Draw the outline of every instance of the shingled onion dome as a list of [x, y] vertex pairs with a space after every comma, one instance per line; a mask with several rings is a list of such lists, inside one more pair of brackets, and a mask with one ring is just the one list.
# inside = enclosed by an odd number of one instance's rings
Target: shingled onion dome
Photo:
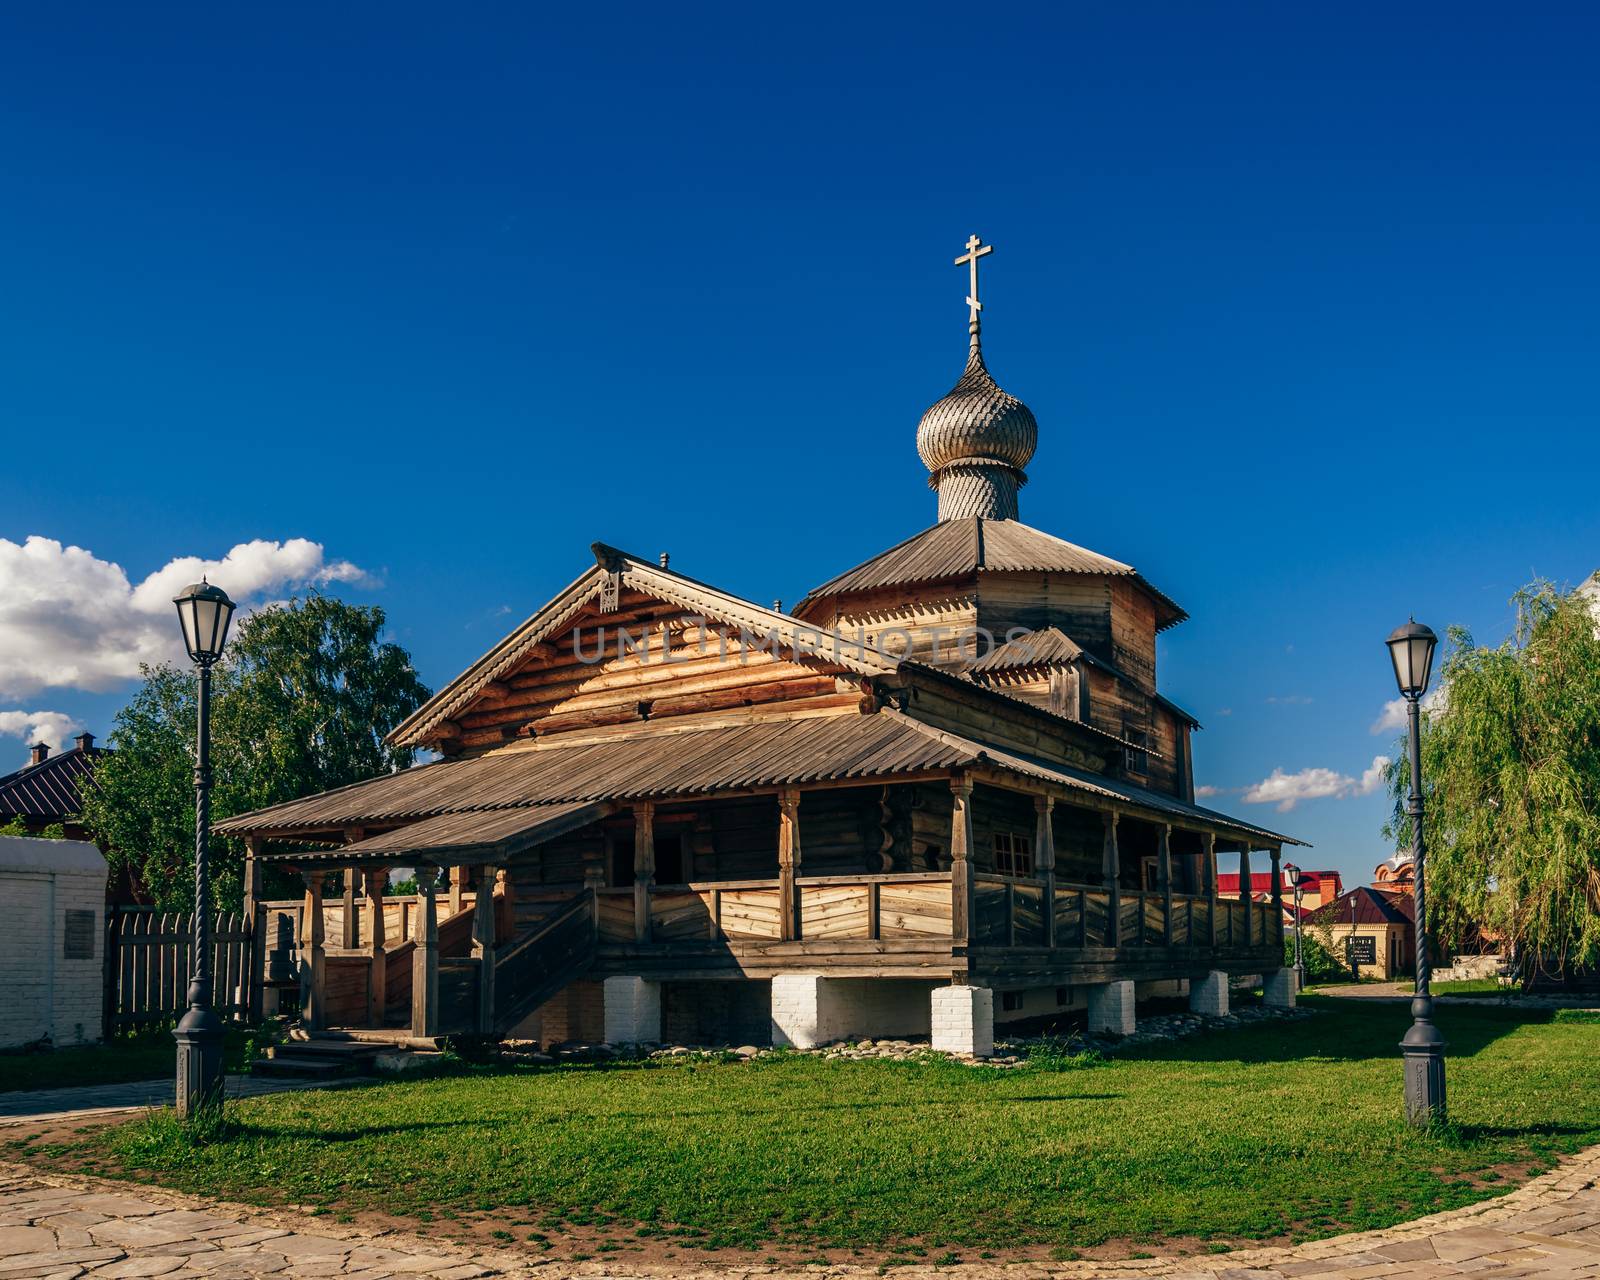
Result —
[[999, 388], [985, 366], [981, 348], [977, 315], [969, 322], [970, 344], [966, 368], [953, 389], [923, 414], [917, 432], [918, 453], [930, 472], [930, 485], [938, 494], [938, 518], [941, 522], [970, 517], [1018, 520], [1018, 490], [1027, 481], [1023, 469], [1036, 451], [1038, 430], [1034, 415], [1020, 400]]

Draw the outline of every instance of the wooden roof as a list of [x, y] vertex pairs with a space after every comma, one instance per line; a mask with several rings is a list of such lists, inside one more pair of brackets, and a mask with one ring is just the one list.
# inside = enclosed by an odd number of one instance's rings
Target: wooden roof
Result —
[[1149, 583], [1132, 567], [1016, 521], [970, 517], [940, 522], [811, 591], [794, 611], [802, 617], [810, 603], [824, 597], [955, 578], [983, 572], [1051, 572], [1127, 578], [1135, 582], [1156, 601], [1158, 630], [1185, 620], [1187, 612]]
[[[1264, 838], [1274, 844], [1300, 842], [1163, 794], [1004, 751], [886, 710], [872, 715], [851, 714], [664, 733], [570, 745], [552, 743], [417, 767], [216, 823], [218, 834], [318, 839], [350, 829], [418, 822], [441, 815], [649, 798], [685, 797], [831, 782], [864, 782], [943, 774], [980, 765], [1134, 807], [1155, 818], [1168, 817]], [[476, 840], [472, 831], [441, 827], [447, 839]]]
[[617, 808], [612, 802], [578, 802], [465, 812], [449, 812], [331, 850], [263, 855], [267, 861], [324, 862], [341, 866], [410, 860], [433, 861], [448, 865], [503, 861], [608, 815]]
[[827, 664], [867, 677], [897, 671], [900, 660], [853, 637], [844, 645], [825, 645], [817, 628], [785, 613], [763, 607], [601, 543], [592, 545], [597, 563], [388, 734], [387, 742], [399, 745], [424, 745], [442, 722], [461, 712], [493, 681], [511, 672], [528, 658], [537, 646], [566, 627], [599, 596], [607, 574], [618, 573], [621, 584], [696, 613], [708, 620], [746, 629], [753, 635], [773, 638], [780, 646], [794, 650], [798, 661], [806, 661], [804, 655], [827, 649]]
[[1007, 670], [1016, 670], [1074, 662], [1084, 655], [1085, 651], [1063, 632], [1054, 627], [1045, 627], [1000, 645], [971, 663], [968, 669], [977, 673]]
[[44, 821], [60, 821], [80, 815], [83, 805], [83, 790], [92, 784], [94, 764], [97, 758], [105, 753], [105, 748], [79, 747], [49, 757], [39, 764], [31, 764], [0, 779], [0, 820], [18, 817]]

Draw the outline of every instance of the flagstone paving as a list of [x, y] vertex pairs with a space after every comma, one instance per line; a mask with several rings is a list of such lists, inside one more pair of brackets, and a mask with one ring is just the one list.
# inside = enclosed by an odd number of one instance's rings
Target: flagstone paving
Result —
[[[544, 1262], [521, 1255], [459, 1249], [400, 1233], [333, 1227], [306, 1230], [306, 1219], [88, 1177], [45, 1174], [20, 1165], [0, 1164], [0, 1280], [157, 1277], [220, 1280], [248, 1277], [337, 1277], [471, 1280], [475, 1277], [694, 1277], [723, 1280], [761, 1276], [864, 1277], [877, 1270], [846, 1266], [780, 1267], [636, 1266], [615, 1262]], [[1383, 1230], [1333, 1238], [1295, 1247], [1260, 1249], [1213, 1256], [1100, 1263], [996, 1263], [894, 1268], [894, 1280], [1022, 1280], [1039, 1275], [1072, 1280], [1292, 1280], [1364, 1280], [1368, 1277], [1497, 1280], [1600, 1280], [1600, 1147], [1595, 1147], [1502, 1198]]]

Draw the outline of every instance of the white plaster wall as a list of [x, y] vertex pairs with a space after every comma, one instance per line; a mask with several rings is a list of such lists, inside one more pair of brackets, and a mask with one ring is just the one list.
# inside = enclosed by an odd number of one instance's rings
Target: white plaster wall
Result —
[[[0, 837], [0, 901], [4, 927], [0, 929], [0, 977], [8, 996], [0, 1005], [0, 1048], [26, 1044], [47, 1038], [57, 1046], [98, 1041], [102, 1028], [106, 864], [98, 849], [88, 842], [47, 840], [28, 837]], [[93, 911], [92, 957], [68, 960], [65, 955], [65, 918], [68, 910]]]
[[777, 975], [772, 981], [771, 1000], [772, 1042], [807, 1048], [840, 1040], [925, 1035], [931, 1031], [931, 994], [937, 983], [898, 979], [833, 979], [814, 974]]

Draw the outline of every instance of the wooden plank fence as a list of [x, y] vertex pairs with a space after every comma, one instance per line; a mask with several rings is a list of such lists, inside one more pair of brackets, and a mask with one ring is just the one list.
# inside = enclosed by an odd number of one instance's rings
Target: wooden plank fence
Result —
[[[105, 1024], [106, 1034], [174, 1022], [187, 1006], [187, 988], [193, 960], [193, 916], [156, 912], [150, 908], [117, 908], [108, 914], [106, 943]], [[254, 938], [250, 920], [238, 914], [217, 913], [213, 933], [213, 1008], [225, 1019], [246, 1020], [249, 1012], [249, 988]]]

